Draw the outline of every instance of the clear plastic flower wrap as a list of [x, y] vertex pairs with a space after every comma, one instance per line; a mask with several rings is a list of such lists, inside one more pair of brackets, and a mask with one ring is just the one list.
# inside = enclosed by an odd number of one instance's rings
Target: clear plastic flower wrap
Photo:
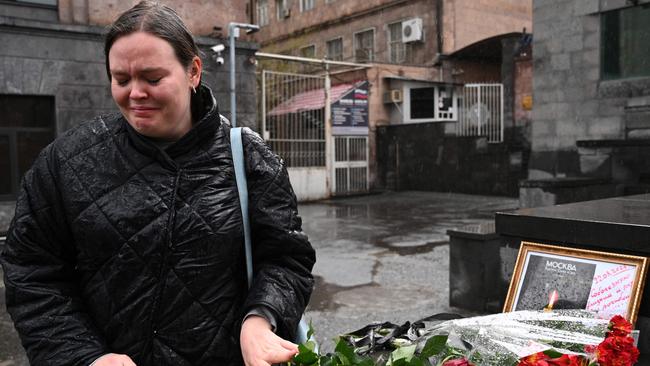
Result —
[[461, 319], [451, 320], [428, 326], [418, 331], [417, 338], [412, 340], [421, 348], [430, 337], [447, 335], [446, 349], [434, 357], [432, 364], [436, 364], [453, 354], [462, 355], [474, 365], [514, 365], [522, 358], [540, 352], [552, 349], [565, 354], [587, 354], [584, 347], [596, 346], [604, 340], [607, 330], [609, 319], [603, 319], [593, 313], [581, 310], [555, 310], [550, 312], [536, 311], [522, 311]]
[[423, 319], [412, 324], [408, 322], [400, 326], [389, 322], [371, 324], [359, 330], [342, 335], [337, 338], [335, 352], [321, 355], [316, 351], [314, 342], [299, 345], [299, 354], [293, 358], [291, 365], [304, 366], [583, 366], [591, 365], [610, 366], [632, 366], [638, 361], [639, 352], [631, 335], [632, 325], [621, 316], [617, 315], [610, 319], [585, 310], [555, 310], [551, 311], [523, 311], [460, 319], [454, 314], [439, 314]]
[[[463, 357], [476, 366], [509, 365], [516, 365], [521, 358], [543, 351], [552, 350], [568, 354], [582, 354], [586, 356], [585, 346], [596, 346], [604, 340], [609, 320], [584, 310], [555, 310], [550, 312], [536, 311], [521, 311], [468, 318], [445, 320], [433, 317], [413, 323], [396, 326], [390, 323], [374, 324], [343, 336], [352, 346], [358, 354], [369, 355], [378, 365], [390, 360], [391, 354], [396, 348], [411, 349], [415, 355], [421, 354], [426, 345], [436, 343], [441, 344], [439, 352], [428, 358], [432, 365], [441, 364], [447, 359]], [[436, 342], [431, 342], [431, 338], [437, 338]]]

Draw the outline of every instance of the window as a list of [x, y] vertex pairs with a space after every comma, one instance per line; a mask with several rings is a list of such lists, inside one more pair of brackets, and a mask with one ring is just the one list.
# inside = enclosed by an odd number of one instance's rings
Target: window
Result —
[[434, 100], [435, 87], [425, 87], [423, 88], [414, 88], [410, 89], [410, 119], [435, 119]]
[[300, 6], [301, 12], [308, 11], [314, 8], [314, 0], [300, 0]]
[[268, 0], [258, 0], [257, 5], [257, 13], [258, 25], [263, 26], [265, 26], [269, 24], [268, 7]]
[[603, 79], [614, 79], [645, 76], [650, 76], [650, 19], [650, 4], [632, 7], [603, 13], [601, 17], [601, 74]]
[[57, 5], [57, 0], [12, 0], [19, 3], [39, 4], [40, 5], [54, 6], [55, 8]]
[[368, 62], [374, 60], [374, 29], [367, 30], [354, 34], [354, 38], [355, 60], [358, 62]]
[[388, 37], [389, 63], [401, 63], [410, 62], [411, 47], [410, 44], [404, 43], [402, 41], [402, 22], [396, 22], [388, 25]]
[[302, 57], [311, 58], [315, 58], [316, 56], [316, 49], [315, 45], [309, 45], [311, 46], [302, 47], [300, 50], [300, 56]]
[[330, 60], [339, 61], [343, 61], [343, 41], [341, 37], [326, 42], [327, 48], [327, 58]]
[[54, 139], [54, 100], [50, 97], [14, 95], [0, 95], [0, 149], [0, 197], [12, 199], [17, 195], [20, 178], [29, 168], [40, 151]]
[[276, 15], [278, 20], [283, 20], [288, 17], [290, 16], [290, 9], [289, 5], [288, 0], [276, 0]]

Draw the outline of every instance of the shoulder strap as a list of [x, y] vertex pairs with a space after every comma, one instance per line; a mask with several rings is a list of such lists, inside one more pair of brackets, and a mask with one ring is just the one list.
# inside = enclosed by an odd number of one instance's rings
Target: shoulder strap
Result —
[[[253, 276], [253, 271], [251, 241], [251, 232], [248, 211], [248, 195], [246, 174], [243, 151], [242, 135], [241, 134], [242, 128], [231, 128], [230, 133], [230, 137], [233, 162], [238, 190], [243, 222], [245, 242], [245, 250], [248, 284], [249, 288], [252, 284]], [[308, 340], [314, 342], [315, 351], [318, 352], [318, 347], [315, 340], [309, 333], [309, 328], [303, 317], [298, 324], [296, 338], [296, 343], [304, 343]]]
[[248, 211], [248, 196], [247, 183], [243, 151], [242, 136], [242, 128], [231, 128], [230, 133], [232, 156], [240, 202], [244, 232], [246, 264], [248, 284], [249, 288], [252, 285], [253, 275], [251, 240], [251, 232]]

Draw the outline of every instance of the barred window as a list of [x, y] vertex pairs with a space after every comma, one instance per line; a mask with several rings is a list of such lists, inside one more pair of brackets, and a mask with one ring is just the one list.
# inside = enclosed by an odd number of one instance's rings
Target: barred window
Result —
[[327, 48], [327, 58], [331, 60], [338, 61], [343, 61], [343, 41], [341, 37], [326, 42]]
[[388, 38], [389, 62], [398, 64], [403, 63], [411, 62], [411, 48], [410, 44], [404, 43], [402, 41], [402, 22], [397, 22], [388, 25]]
[[315, 58], [316, 56], [316, 49], [315, 45], [311, 45], [304, 47], [300, 48], [300, 56], [302, 57], [311, 58]]
[[300, 0], [301, 8], [301, 12], [307, 11], [313, 9], [314, 7], [314, 0]]
[[263, 26], [265, 26], [269, 24], [269, 14], [268, 0], [258, 0], [257, 5], [257, 13], [258, 25]]
[[374, 29], [364, 31], [357, 33], [355, 33], [354, 38], [355, 60], [358, 62], [368, 62], [374, 60]]

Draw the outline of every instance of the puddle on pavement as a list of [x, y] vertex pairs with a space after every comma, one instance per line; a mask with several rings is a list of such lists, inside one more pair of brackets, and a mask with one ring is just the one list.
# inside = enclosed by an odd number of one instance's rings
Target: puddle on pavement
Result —
[[315, 286], [307, 310], [314, 311], [331, 311], [336, 310], [342, 306], [334, 301], [334, 296], [339, 292], [371, 286], [376, 286], [376, 283], [369, 283], [352, 286], [341, 286], [326, 282], [321, 276], [314, 276], [315, 282]]
[[431, 240], [402, 240], [380, 239], [376, 240], [373, 244], [377, 246], [388, 250], [401, 256], [405, 256], [428, 253], [432, 251], [436, 247], [449, 244], [449, 239], [445, 236]]

